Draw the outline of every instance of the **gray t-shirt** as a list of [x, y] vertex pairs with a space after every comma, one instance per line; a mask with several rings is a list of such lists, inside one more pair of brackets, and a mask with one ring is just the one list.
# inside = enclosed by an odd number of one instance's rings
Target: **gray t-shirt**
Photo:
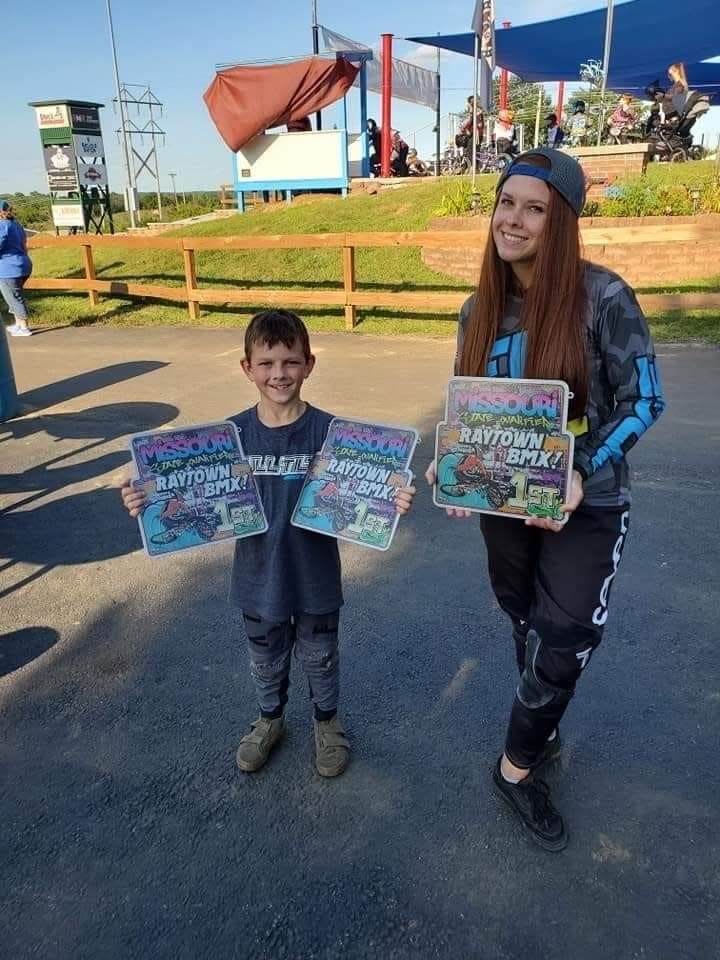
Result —
[[261, 424], [255, 406], [230, 418], [238, 427], [243, 448], [251, 463], [269, 524], [266, 533], [236, 541], [230, 599], [245, 611], [278, 622], [285, 621], [295, 613], [324, 614], [338, 609], [343, 603], [340, 562], [337, 541], [333, 538], [294, 527], [289, 522], [312, 458], [323, 444], [332, 416], [308, 404], [302, 416], [292, 424], [271, 428]]

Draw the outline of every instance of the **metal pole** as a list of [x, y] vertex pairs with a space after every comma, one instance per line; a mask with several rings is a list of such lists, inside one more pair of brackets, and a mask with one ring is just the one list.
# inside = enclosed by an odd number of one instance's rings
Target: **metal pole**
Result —
[[[316, 57], [319, 53], [319, 31], [317, 17], [317, 0], [312, 0], [312, 35], [313, 53]], [[322, 118], [321, 111], [317, 111], [315, 115], [316, 119], [316, 130], [322, 130]]]
[[479, 52], [480, 38], [476, 32], [474, 38], [473, 77], [473, 97], [472, 120], [472, 152], [471, 159], [472, 173], [471, 188], [473, 193], [475, 190], [477, 167], [476, 156], [477, 158], [477, 111], [478, 89], [479, 61]]
[[614, 0], [607, 0], [607, 5], [606, 26], [604, 47], [603, 68], [601, 86], [601, 107], [598, 134], [597, 145], [600, 146], [604, 128], [605, 116], [605, 101], [612, 43], [613, 16], [614, 8]]
[[149, 109], [151, 129], [151, 138], [155, 167], [156, 189], [158, 208], [158, 218], [162, 222], [162, 203], [159, 164], [156, 139], [152, 109], [152, 104], [149, 102]]
[[538, 147], [540, 144], [540, 130], [542, 106], [543, 101], [544, 89], [540, 83], [538, 93], [534, 138], [534, 147]]
[[362, 159], [361, 164], [361, 175], [365, 178], [369, 177], [371, 172], [369, 166], [369, 138], [367, 128], [367, 70], [365, 58], [362, 58], [360, 68], [360, 118]]
[[121, 137], [124, 161], [127, 174], [127, 184], [128, 190], [133, 192], [128, 194], [127, 199], [129, 210], [131, 227], [135, 228], [137, 225], [134, 207], [134, 196], [135, 186], [133, 172], [127, 138], [125, 108], [122, 100], [115, 40], [110, 0], [106, 0], [106, 5], [111, 44], [116, 92], [121, 120]]
[[171, 179], [175, 205], [178, 206], [178, 198], [177, 194], [175, 178], [176, 178], [176, 173], [173, 172], [169, 173], [170, 180]]
[[[508, 105], [509, 73], [507, 69], [504, 68], [501, 70], [499, 96], [499, 109], [507, 109]], [[511, 27], [511, 22], [507, 20], [502, 22], [503, 29], [507, 29]]]
[[382, 86], [381, 173], [381, 177], [390, 177], [391, 173], [390, 160], [392, 131], [391, 126], [392, 71], [392, 44], [393, 34], [382, 34]]
[[441, 140], [441, 76], [439, 70], [436, 75], [437, 97], [436, 103], [435, 138], [435, 151], [436, 155], [435, 164], [435, 175], [440, 176], [440, 162]]

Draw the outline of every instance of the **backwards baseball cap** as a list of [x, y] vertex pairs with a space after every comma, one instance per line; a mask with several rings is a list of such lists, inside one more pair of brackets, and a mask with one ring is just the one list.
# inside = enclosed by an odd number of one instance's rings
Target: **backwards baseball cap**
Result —
[[11, 208], [11, 204], [7, 201], [3, 199], [0, 199], [0, 211], [6, 211], [10, 209]]
[[[553, 148], [538, 147], [526, 151], [518, 156], [506, 166], [498, 182], [497, 191], [499, 191], [508, 178], [513, 175], [530, 176], [542, 180], [555, 189], [568, 203], [579, 218], [586, 201], [585, 177], [580, 163], [569, 154]], [[547, 162], [547, 168], [535, 165], [531, 162], [533, 157], [543, 157]]]

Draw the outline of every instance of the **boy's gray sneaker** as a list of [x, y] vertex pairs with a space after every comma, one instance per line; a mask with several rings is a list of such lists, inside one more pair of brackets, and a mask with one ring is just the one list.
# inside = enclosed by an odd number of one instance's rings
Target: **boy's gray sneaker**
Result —
[[279, 741], [286, 731], [286, 721], [283, 713], [280, 718], [272, 719], [261, 717], [251, 724], [251, 731], [241, 739], [236, 756], [236, 762], [239, 769], [245, 772], [253, 772], [259, 769], [266, 763], [273, 748]]
[[326, 721], [314, 720], [316, 759], [316, 767], [319, 774], [324, 777], [334, 777], [340, 775], [346, 768], [349, 762], [350, 752], [350, 745], [344, 733], [340, 720], [337, 715], [330, 720]]

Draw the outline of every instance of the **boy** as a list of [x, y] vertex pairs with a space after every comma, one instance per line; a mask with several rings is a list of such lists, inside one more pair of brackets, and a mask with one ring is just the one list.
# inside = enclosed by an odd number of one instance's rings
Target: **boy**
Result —
[[[259, 404], [231, 418], [239, 428], [243, 448], [253, 468], [269, 524], [267, 533], [236, 541], [230, 599], [241, 609], [249, 647], [250, 667], [261, 713], [241, 741], [236, 755], [237, 766], [246, 773], [261, 769], [286, 730], [284, 710], [288, 697], [290, 665], [293, 648], [307, 677], [314, 706], [316, 769], [325, 778], [340, 775], [349, 762], [350, 746], [337, 713], [339, 682], [338, 639], [339, 609], [343, 602], [337, 540], [291, 526], [289, 520], [311, 461], [323, 443], [332, 416], [301, 400], [301, 386], [314, 367], [307, 329], [298, 316], [283, 309], [269, 309], [254, 316], [246, 331], [243, 371], [259, 392]], [[136, 517], [143, 508], [144, 495], [128, 484], [122, 488], [122, 499], [131, 516]], [[407, 486], [396, 494], [397, 511], [404, 515], [410, 508], [416, 488]]]

